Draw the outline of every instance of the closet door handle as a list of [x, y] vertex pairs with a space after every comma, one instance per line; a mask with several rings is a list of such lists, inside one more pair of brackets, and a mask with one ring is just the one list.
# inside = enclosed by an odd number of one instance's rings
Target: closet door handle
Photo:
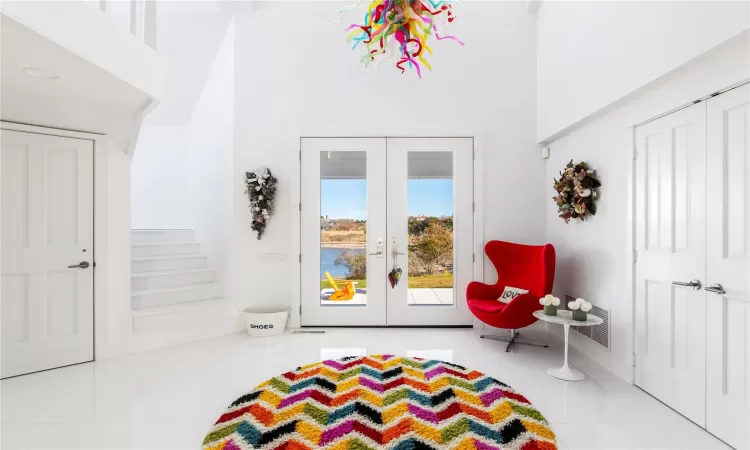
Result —
[[727, 294], [726, 293], [721, 284], [716, 283], [712, 285], [705, 288], [706, 291], [721, 295]]
[[697, 290], [701, 289], [702, 285], [700, 281], [696, 279], [695, 279], [688, 282], [672, 281], [672, 285], [679, 286], [691, 287], [695, 290]]

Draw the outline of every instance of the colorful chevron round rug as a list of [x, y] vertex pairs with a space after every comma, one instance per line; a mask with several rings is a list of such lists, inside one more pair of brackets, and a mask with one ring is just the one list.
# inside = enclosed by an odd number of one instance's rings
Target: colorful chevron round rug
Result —
[[215, 424], [203, 442], [203, 450], [228, 450], [271, 449], [300, 450], [321, 448], [337, 450], [393, 449], [398, 450], [459, 449], [556, 450], [555, 436], [545, 418], [522, 396], [506, 385], [477, 371], [446, 362], [388, 355], [373, 355], [324, 361], [301, 367], [268, 380], [234, 402]]

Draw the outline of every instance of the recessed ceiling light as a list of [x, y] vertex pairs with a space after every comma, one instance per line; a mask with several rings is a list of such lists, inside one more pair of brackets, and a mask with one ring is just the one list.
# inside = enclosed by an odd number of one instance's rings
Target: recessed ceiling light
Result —
[[27, 67], [22, 69], [24, 73], [32, 77], [46, 79], [56, 79], [60, 77], [57, 74], [42, 68]]

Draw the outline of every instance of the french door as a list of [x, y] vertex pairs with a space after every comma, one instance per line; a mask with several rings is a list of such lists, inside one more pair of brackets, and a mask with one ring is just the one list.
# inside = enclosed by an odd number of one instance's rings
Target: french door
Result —
[[748, 272], [750, 264], [750, 86], [747, 84], [636, 128], [636, 244], [636, 384], [736, 449], [750, 449], [750, 290]]
[[469, 138], [303, 138], [301, 146], [301, 258], [301, 322], [303, 326], [415, 326], [472, 325], [472, 319], [462, 295], [473, 274], [473, 140]]
[[2, 221], [0, 300], [2, 321], [2, 378], [93, 360], [93, 141], [7, 130], [2, 130], [0, 137], [2, 141], [0, 169]]

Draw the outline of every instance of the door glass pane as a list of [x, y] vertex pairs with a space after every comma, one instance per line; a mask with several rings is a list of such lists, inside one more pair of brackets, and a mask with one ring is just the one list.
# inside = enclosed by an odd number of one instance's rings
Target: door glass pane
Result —
[[453, 153], [448, 151], [410, 151], [408, 155], [408, 267], [408, 296], [407, 301], [409, 305], [450, 305], [454, 304], [453, 285], [453, 204], [454, 200], [453, 171]]
[[366, 245], [367, 213], [367, 153], [363, 151], [328, 151], [320, 153], [320, 171], [321, 175], [320, 196], [320, 243], [320, 292], [321, 306], [361, 306], [367, 304], [367, 259], [365, 249]]

